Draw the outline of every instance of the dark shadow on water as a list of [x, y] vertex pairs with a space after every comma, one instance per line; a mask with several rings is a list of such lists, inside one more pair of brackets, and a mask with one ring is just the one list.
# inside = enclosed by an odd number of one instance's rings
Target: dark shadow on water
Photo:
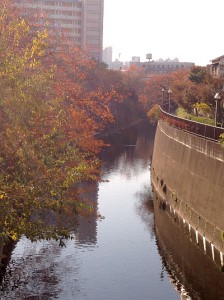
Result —
[[12, 252], [16, 245], [16, 243], [11, 241], [8, 241], [4, 243], [4, 246], [1, 242], [0, 247], [0, 253], [1, 251], [0, 260], [0, 286], [2, 286], [3, 277], [4, 277], [6, 270], [8, 264], [11, 258], [11, 256]]
[[122, 129], [111, 135], [105, 135], [103, 138], [104, 142], [110, 145], [109, 149], [107, 147], [100, 153], [100, 157], [102, 161], [108, 163], [106, 164], [112, 165], [117, 158], [124, 153], [126, 154], [128, 158], [127, 161], [130, 165], [136, 157], [141, 158], [145, 158], [147, 161], [152, 154], [153, 150], [153, 144], [155, 133], [155, 127], [151, 125], [146, 121], [145, 121], [138, 124], [128, 128]]
[[204, 300], [224, 300], [224, 289], [223, 285], [224, 281], [224, 273], [222, 273], [219, 267], [194, 243], [178, 221], [171, 217], [167, 211], [163, 209], [158, 199], [154, 198], [155, 223], [155, 227], [158, 249], [162, 258], [163, 268], [169, 275], [171, 282], [180, 294], [181, 299]]

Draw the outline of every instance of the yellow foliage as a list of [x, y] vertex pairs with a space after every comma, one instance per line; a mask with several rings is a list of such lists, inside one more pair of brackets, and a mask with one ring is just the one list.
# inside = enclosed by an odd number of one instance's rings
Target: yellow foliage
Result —
[[154, 105], [153, 105], [149, 111], [148, 110], [147, 115], [149, 119], [150, 123], [155, 124], [157, 122], [159, 115], [159, 108], [158, 104]]
[[[13, 15], [8, 7], [2, 7], [0, 2], [0, 83], [1, 87], [0, 92], [0, 156], [1, 167], [0, 216], [0, 235], [2, 230], [15, 241], [23, 234], [36, 238], [42, 229], [48, 237], [52, 232], [57, 236], [54, 230], [48, 226], [45, 231], [44, 218], [47, 212], [61, 212], [55, 218], [60, 224], [62, 212], [70, 212], [74, 223], [74, 213], [79, 210], [77, 203], [77, 186], [83, 181], [96, 180], [98, 173], [99, 162], [94, 154], [102, 147], [103, 142], [94, 137], [103, 127], [104, 123], [113, 120], [107, 104], [114, 93], [106, 92], [97, 82], [88, 86], [89, 77], [94, 77], [95, 64], [78, 49], [55, 51], [55, 48], [48, 50], [48, 33], [47, 29], [37, 31], [25, 20], [17, 15]], [[53, 59], [48, 57], [49, 52], [53, 52]]]

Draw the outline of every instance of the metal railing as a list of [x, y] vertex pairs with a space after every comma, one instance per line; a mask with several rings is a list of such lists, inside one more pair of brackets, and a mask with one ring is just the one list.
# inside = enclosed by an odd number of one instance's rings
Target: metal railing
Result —
[[224, 133], [224, 128], [205, 124], [186, 119], [181, 118], [166, 111], [164, 106], [163, 108], [160, 106], [159, 118], [161, 119], [170, 125], [174, 127], [202, 137], [216, 141], [220, 140], [220, 135]]

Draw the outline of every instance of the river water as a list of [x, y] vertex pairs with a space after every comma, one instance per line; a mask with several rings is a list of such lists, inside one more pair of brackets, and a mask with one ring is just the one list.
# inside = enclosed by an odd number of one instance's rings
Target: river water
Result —
[[185, 289], [183, 284], [179, 284], [172, 271], [167, 267], [167, 263], [161, 251], [161, 244], [158, 240], [155, 233], [154, 215], [152, 199], [152, 191], [150, 179], [150, 163], [153, 147], [154, 130], [148, 125], [142, 125], [109, 137], [109, 141], [113, 144], [102, 153], [103, 167], [103, 181], [93, 186], [88, 196], [96, 202], [97, 212], [86, 220], [80, 218], [74, 240], [65, 240], [65, 247], [59, 247], [59, 243], [55, 241], [45, 241], [31, 242], [24, 237], [18, 242], [12, 253], [3, 281], [3, 287], [0, 293], [0, 299], [38, 299], [113, 300], [157, 300], [194, 299], [189, 296]]

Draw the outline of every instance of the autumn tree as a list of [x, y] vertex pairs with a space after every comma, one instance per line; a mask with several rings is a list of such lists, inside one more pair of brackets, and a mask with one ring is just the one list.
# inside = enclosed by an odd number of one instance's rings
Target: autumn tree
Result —
[[96, 65], [94, 61], [79, 49], [73, 48], [64, 41], [65, 47], [61, 44], [55, 45], [50, 38], [47, 28], [38, 28], [16, 13], [11, 1], [0, 1], [0, 99], [0, 116], [1, 120], [0, 137], [0, 162], [1, 166], [0, 187], [0, 230], [1, 236], [8, 236], [16, 240], [22, 233], [33, 239], [53, 237], [57, 238], [66, 234], [68, 228], [74, 228], [75, 214], [91, 209], [91, 205], [80, 199], [79, 194], [83, 191], [80, 187], [80, 182], [96, 180], [99, 174], [99, 161], [96, 155], [104, 143], [97, 138], [97, 134], [103, 129], [105, 124], [113, 119], [107, 103], [115, 96], [114, 90], [109, 88], [105, 90], [99, 82], [92, 85], [90, 75], [94, 73]]
[[132, 64], [129, 68], [124, 71], [117, 71], [121, 74], [121, 78], [119, 90], [122, 96], [122, 101], [113, 104], [112, 111], [114, 112], [116, 121], [122, 126], [125, 127], [132, 124], [140, 121], [146, 116], [146, 112], [142, 104], [139, 100], [140, 91], [144, 88], [144, 77], [145, 75], [143, 69], [138, 67]]
[[142, 104], [138, 100], [138, 95], [143, 86], [144, 74], [141, 69], [134, 66], [132, 66], [128, 69], [124, 71], [122, 70], [108, 70], [104, 64], [97, 64], [93, 74], [89, 73], [90, 83], [92, 87], [101, 86], [104, 92], [113, 90], [113, 96], [108, 103], [108, 106], [113, 114], [114, 122], [106, 126], [106, 130], [112, 130], [117, 129], [128, 126], [138, 121], [143, 118], [146, 114], [143, 109]]
[[207, 72], [205, 67], [197, 66], [193, 66], [191, 69], [191, 71], [189, 75], [189, 80], [197, 84], [201, 84], [201, 83], [205, 82], [207, 76]]
[[172, 93], [172, 100], [175, 104], [184, 108], [187, 112], [211, 116], [214, 114], [215, 104], [214, 96], [217, 91], [222, 95], [223, 85], [223, 78], [214, 78], [210, 75], [205, 67], [194, 66], [189, 70], [183, 70], [183, 69], [167, 74], [159, 74], [151, 75], [145, 82], [145, 86], [142, 91], [140, 98], [144, 105], [144, 106], [149, 108], [153, 105], [160, 104], [163, 102], [168, 103], [168, 89], [171, 89]]

